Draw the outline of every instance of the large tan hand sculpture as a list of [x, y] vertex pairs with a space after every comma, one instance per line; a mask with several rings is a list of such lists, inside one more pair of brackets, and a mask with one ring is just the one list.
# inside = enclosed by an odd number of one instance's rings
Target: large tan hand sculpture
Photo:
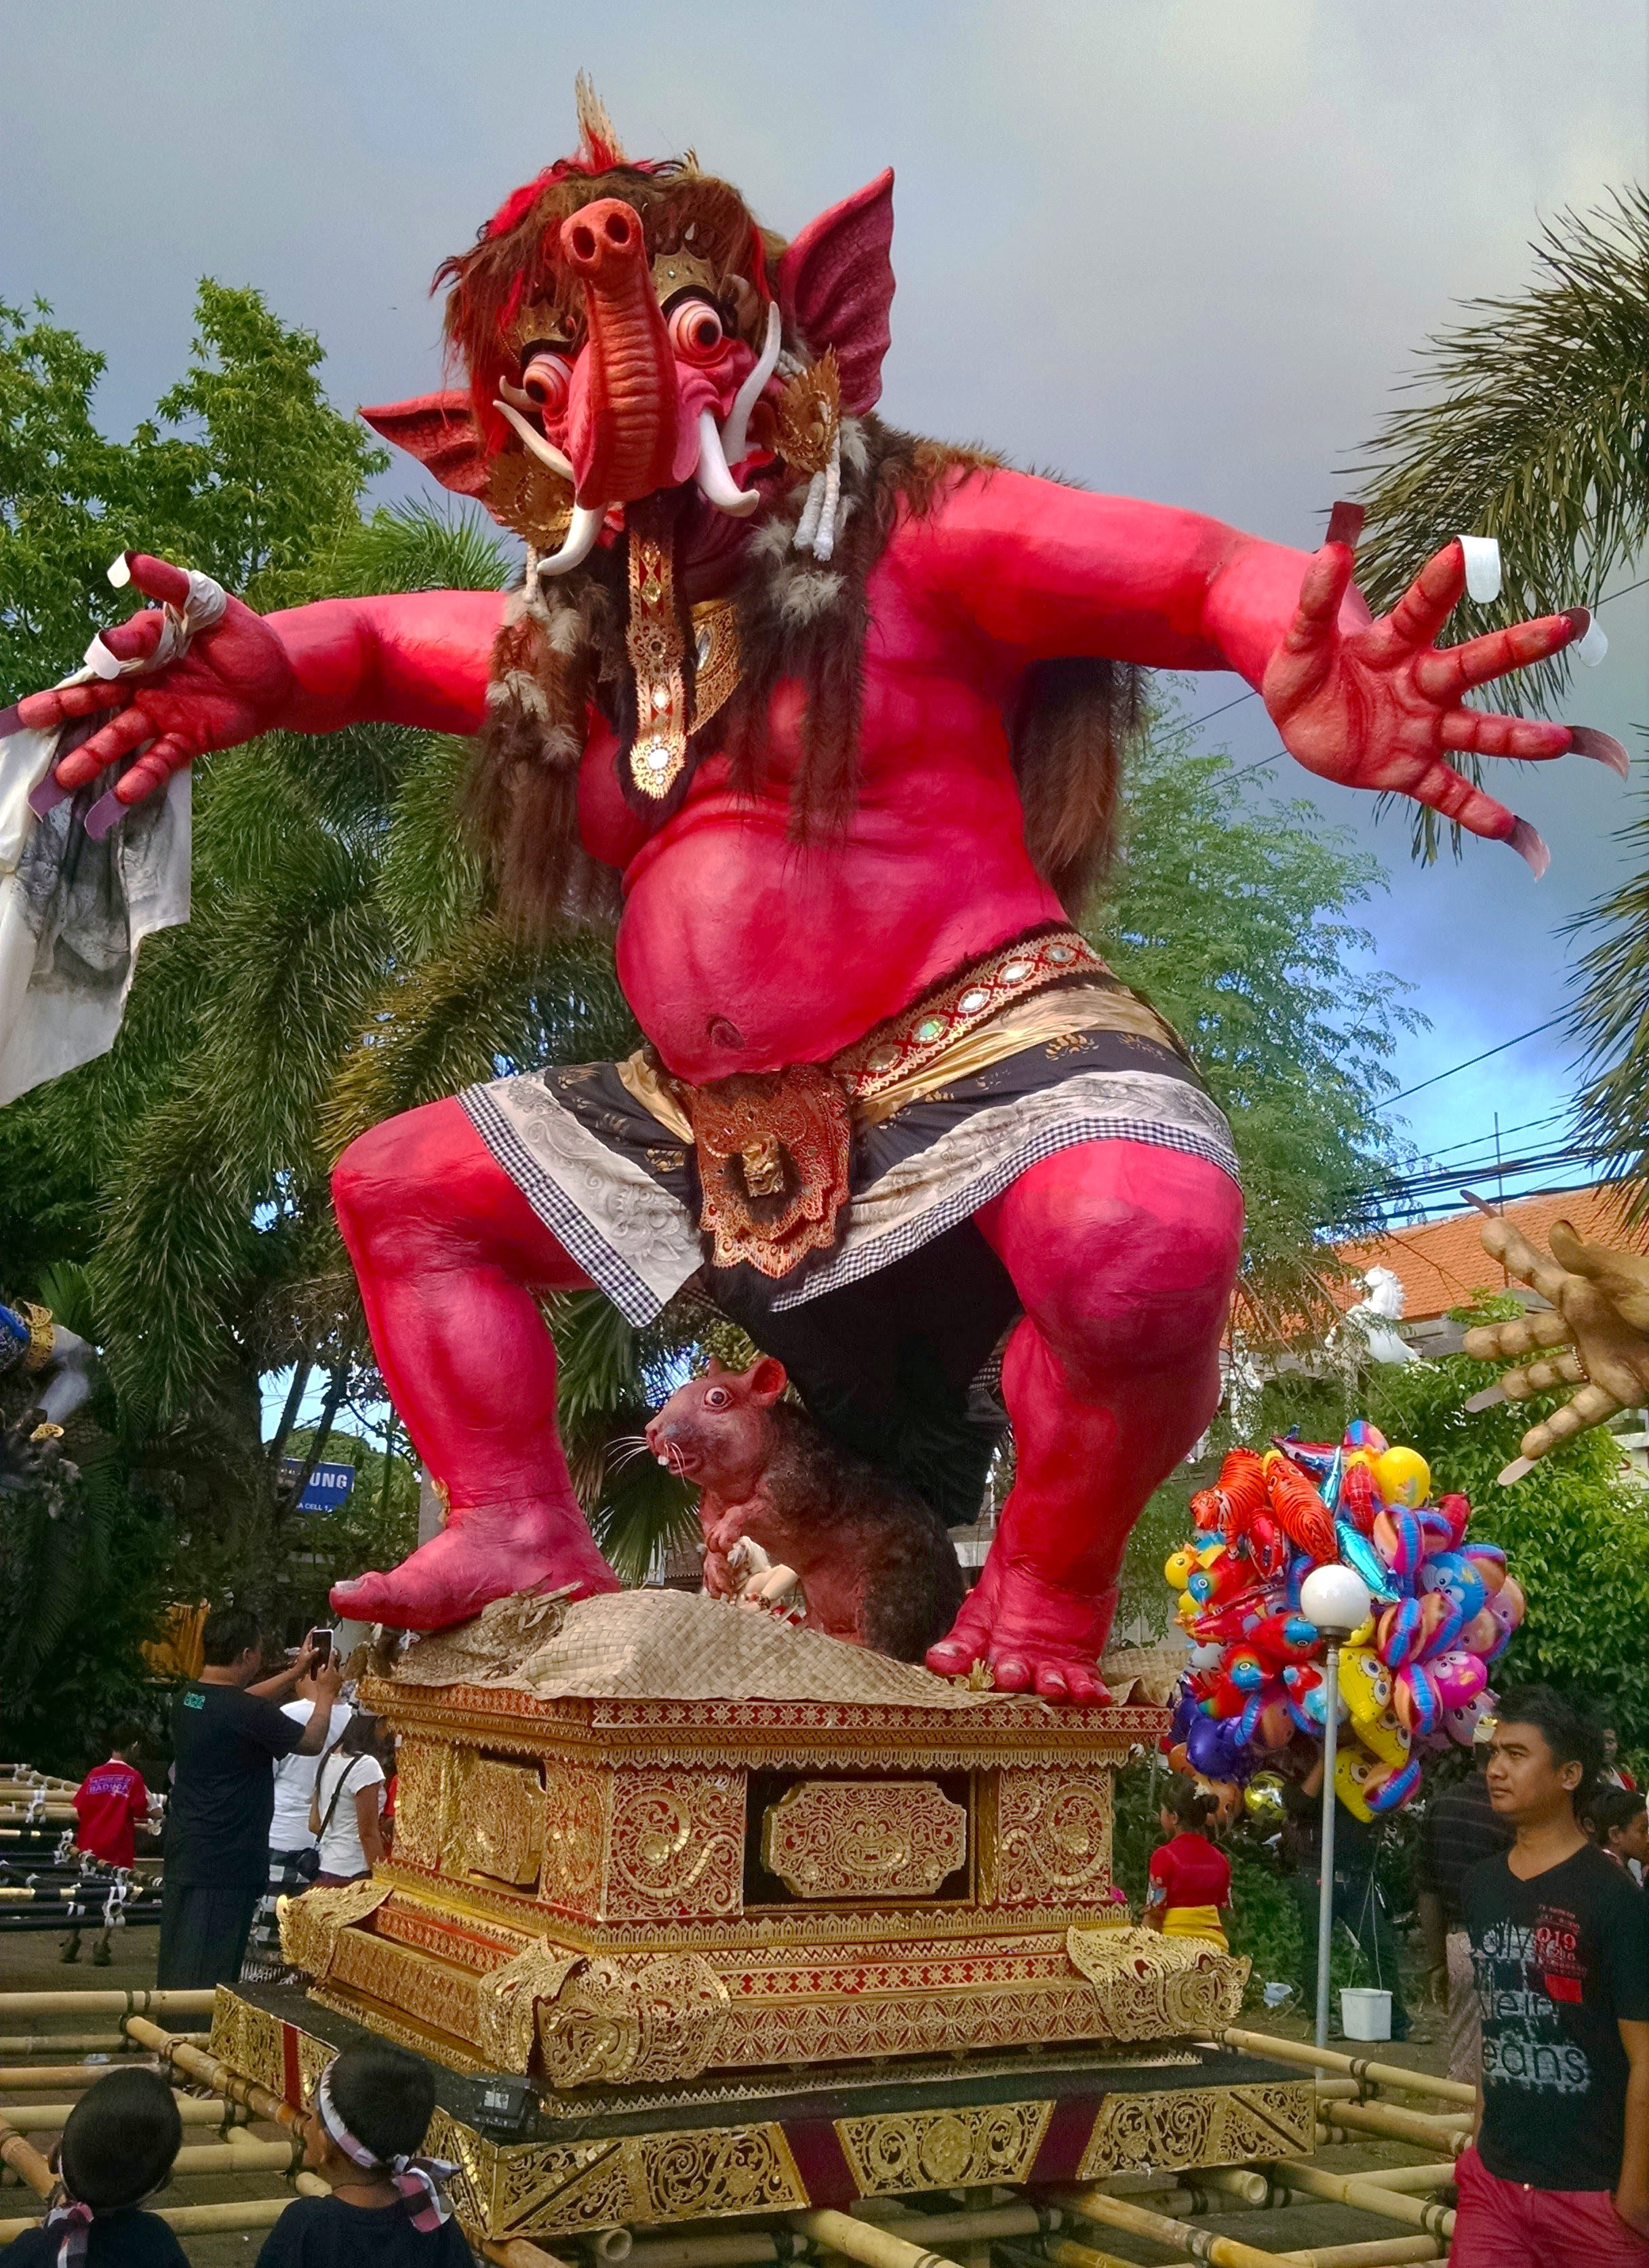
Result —
[[1465, 1404], [1476, 1411], [1503, 1399], [1520, 1400], [1568, 1382], [1580, 1389], [1549, 1418], [1523, 1434], [1520, 1454], [1498, 1475], [1502, 1486], [1520, 1480], [1550, 1449], [1627, 1409], [1649, 1401], [1649, 1257], [1586, 1243], [1566, 1220], [1552, 1224], [1549, 1257], [1502, 1218], [1493, 1217], [1481, 1229], [1483, 1248], [1549, 1301], [1551, 1311], [1469, 1331], [1463, 1340], [1465, 1352], [1479, 1359], [1505, 1361], [1542, 1348], [1569, 1347], [1567, 1353], [1519, 1365]]

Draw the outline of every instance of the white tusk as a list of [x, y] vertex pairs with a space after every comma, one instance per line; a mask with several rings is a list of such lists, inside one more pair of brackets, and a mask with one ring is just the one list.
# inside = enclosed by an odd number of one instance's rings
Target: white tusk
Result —
[[777, 303], [769, 301], [765, 342], [759, 357], [739, 390], [720, 434], [722, 450], [729, 465], [737, 464], [746, 453], [748, 419], [777, 364], [781, 346], [782, 321]]
[[508, 401], [501, 398], [495, 398], [494, 407], [497, 409], [532, 452], [548, 467], [571, 482], [574, 480], [573, 468], [569, 459], [551, 444]]
[[565, 575], [581, 565], [588, 556], [604, 524], [604, 511], [574, 504], [570, 526], [560, 552], [539, 563], [537, 572], [541, 578]]
[[696, 475], [697, 486], [709, 502], [732, 516], [742, 518], [756, 509], [761, 500], [757, 492], [740, 490], [733, 482], [712, 411], [707, 409], [699, 415], [700, 453]]

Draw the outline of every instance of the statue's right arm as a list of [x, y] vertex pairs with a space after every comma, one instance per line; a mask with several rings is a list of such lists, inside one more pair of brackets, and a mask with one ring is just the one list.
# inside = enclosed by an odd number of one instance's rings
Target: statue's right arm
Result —
[[283, 646], [296, 683], [282, 723], [286, 729], [321, 733], [359, 723], [379, 722], [461, 734], [475, 733], [483, 719], [491, 652], [502, 614], [503, 594], [487, 592], [439, 591], [359, 600], [324, 601], [263, 618]]
[[[195, 632], [186, 651], [159, 668], [54, 688], [26, 698], [0, 724], [49, 732], [73, 719], [101, 718], [98, 729], [57, 762], [55, 781], [66, 792], [86, 784], [107, 766], [132, 757], [114, 792], [118, 805], [136, 804], [203, 753], [233, 747], [276, 728], [317, 734], [364, 722], [386, 722], [460, 733], [474, 733], [482, 722], [491, 652], [504, 602], [501, 593], [431, 592], [361, 600], [337, 600], [261, 617], [232, 597], [219, 619]], [[184, 571], [145, 555], [129, 555], [129, 579], [148, 598], [180, 609], [191, 595]], [[139, 660], [154, 652], [166, 618], [160, 607], [150, 607], [101, 637], [116, 661]]]

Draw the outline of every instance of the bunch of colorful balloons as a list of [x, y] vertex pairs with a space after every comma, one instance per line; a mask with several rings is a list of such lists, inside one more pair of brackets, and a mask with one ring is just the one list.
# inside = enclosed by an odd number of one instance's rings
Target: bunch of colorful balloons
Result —
[[1432, 1479], [1425, 1458], [1358, 1419], [1337, 1445], [1277, 1438], [1265, 1452], [1237, 1447], [1226, 1457], [1216, 1484], [1190, 1498], [1196, 1536], [1170, 1556], [1165, 1568], [1192, 1652], [1176, 1704], [1169, 1756], [1174, 1765], [1234, 1794], [1262, 1765], [1301, 1741], [1321, 1742], [1325, 1708], [1321, 1634], [1300, 1612], [1300, 1587], [1314, 1567], [1337, 1561], [1356, 1571], [1372, 1594], [1371, 1616], [1341, 1648], [1337, 1794], [1363, 1820], [1403, 1804], [1420, 1784], [1424, 1758], [1455, 1742], [1469, 1746], [1478, 1718], [1489, 1709], [1488, 1669], [1523, 1620], [1525, 1599], [1499, 1546], [1467, 1540], [1472, 1507], [1460, 1493], [1428, 1502]]

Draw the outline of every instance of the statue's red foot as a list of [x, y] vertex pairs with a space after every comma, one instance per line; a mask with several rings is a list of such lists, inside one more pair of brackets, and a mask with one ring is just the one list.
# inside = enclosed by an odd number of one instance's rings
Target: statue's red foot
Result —
[[1000, 1558], [994, 1546], [978, 1584], [969, 1594], [948, 1637], [928, 1650], [927, 1668], [946, 1676], [966, 1675], [977, 1662], [990, 1665], [997, 1690], [1007, 1692], [1031, 1692], [1053, 1702], [1104, 1705], [1111, 1698], [1098, 1672], [1099, 1659], [1110, 1627], [1118, 1594], [1114, 1587], [1096, 1597], [1063, 1589], [1020, 1564]]
[[488, 1604], [519, 1591], [571, 1587], [575, 1598], [619, 1589], [619, 1583], [596, 1548], [580, 1512], [563, 1498], [541, 1498], [453, 1507], [445, 1527], [391, 1572], [373, 1572], [334, 1586], [329, 1595], [335, 1612], [349, 1618], [414, 1631], [440, 1630], [475, 1616]]

